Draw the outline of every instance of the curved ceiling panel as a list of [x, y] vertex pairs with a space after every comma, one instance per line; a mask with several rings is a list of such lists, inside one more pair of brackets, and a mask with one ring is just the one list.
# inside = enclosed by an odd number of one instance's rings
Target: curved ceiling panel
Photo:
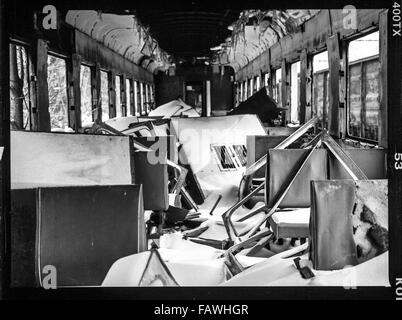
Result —
[[[144, 57], [151, 61], [157, 60], [155, 64], [158, 66], [151, 71], [162, 70], [167, 70], [171, 64], [168, 60], [168, 54], [161, 49], [155, 39], [151, 37], [147, 29], [140, 25], [134, 15], [127, 15], [107, 14], [89, 10], [69, 10], [66, 16], [66, 22], [96, 40], [102, 43], [109, 48], [136, 64], [143, 60]], [[148, 67], [151, 64], [147, 63]]]
[[276, 43], [281, 38], [297, 31], [301, 24], [319, 12], [319, 10], [270, 10], [266, 11], [258, 10], [245, 10], [240, 13], [239, 19], [234, 22], [231, 26], [232, 31], [231, 41], [226, 41], [221, 50], [215, 53], [215, 59], [211, 62], [214, 64], [221, 64], [222, 60], [219, 57], [225, 55], [229, 57], [228, 64], [237, 71], [246, 65]]

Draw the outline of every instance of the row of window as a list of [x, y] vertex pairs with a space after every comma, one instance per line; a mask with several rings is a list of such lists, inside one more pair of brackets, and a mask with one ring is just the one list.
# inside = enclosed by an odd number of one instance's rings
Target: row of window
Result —
[[[81, 118], [82, 126], [90, 125], [95, 119], [97, 110], [94, 106], [101, 106], [102, 113], [101, 115], [102, 121], [106, 121], [114, 115], [110, 107], [109, 100], [111, 95], [115, 95], [116, 107], [116, 117], [121, 117], [129, 115], [146, 115], [154, 106], [155, 102], [153, 85], [141, 82], [134, 79], [125, 78], [125, 84], [121, 75], [115, 75], [115, 91], [111, 85], [111, 74], [104, 70], [100, 70], [100, 101], [96, 101], [97, 93], [93, 75], [94, 69], [82, 63], [80, 68]], [[18, 45], [10, 44], [10, 119], [19, 129], [30, 130], [32, 122], [31, 97], [29, 82], [29, 76], [28, 53], [25, 47]], [[68, 95], [67, 64], [65, 59], [49, 54], [47, 63], [48, 71], [47, 77], [49, 96], [49, 111], [52, 130], [64, 129], [69, 126], [68, 97], [73, 97], [73, 88], [69, 87], [71, 91]], [[121, 92], [125, 94], [126, 105], [122, 105]]]
[[[348, 49], [347, 88], [347, 97], [346, 101], [347, 107], [348, 136], [359, 139], [378, 141], [379, 113], [380, 108], [379, 93], [380, 80], [379, 43], [379, 32], [377, 31], [349, 42]], [[320, 120], [320, 127], [328, 127], [329, 79], [328, 52], [324, 51], [313, 56], [312, 65], [313, 72], [312, 83], [312, 100], [313, 114], [317, 115]], [[272, 79], [272, 89], [273, 97], [280, 106], [282, 104], [281, 87], [282, 68], [274, 71], [272, 75], [264, 74], [237, 84], [236, 104], [238, 104], [248, 98], [260, 89], [260, 85], [268, 87], [270, 75]], [[299, 123], [300, 66], [300, 60], [290, 65], [290, 118], [291, 123]]]

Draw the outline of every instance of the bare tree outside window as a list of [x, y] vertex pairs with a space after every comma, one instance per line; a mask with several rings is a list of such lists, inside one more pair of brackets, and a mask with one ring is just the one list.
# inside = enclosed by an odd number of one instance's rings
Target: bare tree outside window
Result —
[[18, 129], [31, 130], [31, 125], [29, 87], [29, 82], [28, 59], [27, 52], [24, 47], [14, 44], [10, 44], [10, 120]]
[[93, 122], [92, 100], [91, 85], [91, 69], [87, 66], [81, 65], [80, 74], [81, 101], [81, 121], [84, 126], [89, 123]]
[[101, 99], [102, 117], [102, 121], [105, 121], [109, 119], [109, 103], [108, 84], [108, 76], [107, 72], [103, 71], [101, 71]]
[[66, 65], [66, 60], [50, 55], [48, 55], [48, 79], [49, 101], [49, 109], [51, 124], [51, 129], [65, 129], [68, 125], [68, 116], [67, 93]]

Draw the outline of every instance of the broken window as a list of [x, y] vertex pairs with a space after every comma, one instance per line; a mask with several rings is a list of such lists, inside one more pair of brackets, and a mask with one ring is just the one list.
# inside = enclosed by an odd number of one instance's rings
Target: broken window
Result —
[[313, 106], [315, 115], [319, 118], [318, 128], [328, 127], [328, 115], [329, 93], [329, 75], [328, 54], [328, 50], [313, 56]]
[[105, 121], [109, 119], [109, 105], [108, 80], [108, 76], [107, 72], [103, 71], [102, 70], [100, 74], [101, 76], [101, 99], [102, 117], [102, 121]]
[[300, 61], [297, 62], [292, 64], [291, 65], [291, 84], [290, 88], [291, 90], [291, 94], [290, 121], [293, 123], [299, 123], [299, 103], [300, 89], [299, 91], [300, 85]]
[[245, 145], [213, 145], [211, 146], [219, 167], [222, 171], [237, 170], [242, 167], [246, 166], [247, 154], [247, 150]]
[[65, 60], [49, 54], [47, 62], [48, 64], [48, 72], [47, 79], [48, 83], [49, 103], [49, 110], [51, 125], [51, 129], [63, 129], [69, 126], [69, 121], [68, 115], [67, 92], [66, 62]]
[[378, 141], [379, 111], [380, 107], [379, 94], [380, 63], [378, 58], [379, 52], [379, 32], [375, 32], [368, 35], [352, 41], [349, 43], [348, 54], [348, 115], [349, 119], [348, 124], [348, 134], [354, 137], [375, 141]]
[[28, 52], [24, 47], [14, 44], [10, 44], [10, 120], [18, 129], [31, 130], [31, 115], [30, 98], [28, 58]]
[[121, 80], [120, 76], [116, 76], [115, 81], [116, 102], [116, 117], [122, 117], [122, 113], [121, 96]]
[[91, 68], [85, 65], [81, 65], [80, 72], [80, 77], [81, 99], [81, 121], [83, 126], [84, 126], [93, 122], [92, 100], [91, 77]]

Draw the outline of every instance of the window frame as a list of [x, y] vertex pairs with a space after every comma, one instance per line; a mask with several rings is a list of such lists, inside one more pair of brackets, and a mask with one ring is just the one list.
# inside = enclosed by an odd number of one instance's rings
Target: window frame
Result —
[[[358, 137], [354, 136], [349, 133], [349, 122], [350, 106], [350, 102], [349, 95], [350, 97], [349, 82], [349, 69], [351, 65], [367, 62], [373, 60], [378, 59], [380, 63], [380, 47], [377, 55], [373, 55], [368, 57], [362, 58], [351, 63], [349, 61], [349, 46], [352, 41], [356, 40], [377, 32], [379, 33], [379, 42], [381, 42], [381, 34], [379, 31], [378, 25], [365, 30], [358, 34], [356, 34], [345, 39], [346, 62], [345, 73], [345, 110], [345, 124], [346, 129], [345, 138], [354, 141], [361, 142], [376, 146], [379, 145], [380, 141], [369, 139], [362, 137]], [[381, 82], [379, 84], [379, 92], [380, 90]], [[379, 117], [381, 117], [381, 112], [379, 112]], [[362, 67], [361, 65], [361, 70], [363, 70]]]
[[[350, 114], [351, 110], [350, 103], [350, 90], [349, 85], [350, 87], [349, 79], [350, 67], [360, 65], [361, 75], [363, 75], [363, 66], [368, 64], [370, 62], [379, 61], [379, 55], [375, 55], [363, 58], [352, 62], [347, 64], [346, 88], [346, 138], [357, 141], [361, 141], [366, 143], [375, 144], [377, 145], [380, 141], [367, 138], [354, 136], [354, 135], [350, 133]], [[362, 112], [365, 108], [365, 103], [362, 98], [362, 89], [365, 85], [361, 79], [360, 88], [361, 108]], [[379, 117], [380, 115], [380, 105], [379, 107]], [[379, 86], [382, 84], [380, 82]]]

